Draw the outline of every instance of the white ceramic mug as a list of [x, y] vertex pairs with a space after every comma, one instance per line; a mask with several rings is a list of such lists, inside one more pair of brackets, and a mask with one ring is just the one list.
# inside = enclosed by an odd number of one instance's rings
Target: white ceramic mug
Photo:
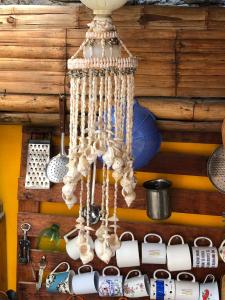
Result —
[[[98, 288], [99, 296], [102, 297], [118, 297], [123, 296], [123, 278], [120, 274], [120, 270], [117, 267], [113, 266], [108, 266], [104, 268], [102, 272], [102, 276], [99, 277], [99, 283]], [[108, 269], [113, 269], [117, 271], [117, 274], [115, 275], [106, 275], [105, 272]]]
[[[87, 294], [91, 294], [98, 293], [98, 288], [99, 274], [97, 271], [93, 271], [93, 267], [90, 265], [84, 265], [79, 268], [78, 269], [78, 275], [76, 275], [73, 277], [72, 284], [72, 289], [74, 294], [78, 295]], [[87, 268], [91, 270], [89, 272], [81, 273], [81, 270]]]
[[[75, 228], [69, 232], [65, 235], [64, 234], [64, 239], [66, 243], [66, 251], [70, 258], [73, 258], [71, 259], [76, 260], [80, 258], [80, 253], [78, 243], [79, 236], [77, 236], [71, 239], [68, 237], [77, 231], [77, 228]], [[91, 249], [94, 249], [94, 243], [91, 237], [89, 235], [89, 242]]]
[[[128, 297], [129, 298], [134, 298], [145, 297], [149, 296], [149, 283], [148, 276], [146, 275], [142, 275], [140, 270], [131, 270], [127, 275], [124, 282], [124, 296]], [[129, 278], [129, 276], [133, 273], [137, 273], [138, 275], [134, 277]]]
[[[170, 238], [170, 239], [168, 243], [167, 250], [167, 266], [169, 271], [191, 270], [192, 266], [191, 255], [190, 250], [188, 244], [185, 244], [184, 241], [183, 237], [179, 235], [175, 235]], [[176, 238], [178, 238], [181, 240], [181, 244], [179, 244], [171, 245], [172, 240]]]
[[[171, 277], [171, 273], [164, 269], [158, 269], [153, 273], [153, 277], [154, 278], [150, 279], [150, 299], [163, 300], [174, 300], [175, 298], [175, 282]], [[161, 273], [165, 273], [169, 276], [166, 278], [159, 278], [155, 275], [160, 272]]]
[[225, 241], [224, 239], [219, 248], [219, 253], [221, 258], [224, 263], [225, 261]]
[[[210, 274], [208, 274], [205, 279], [203, 283], [201, 284], [200, 285], [200, 295], [199, 300], [219, 300], [219, 291], [217, 281], [216, 283], [214, 275]], [[209, 283], [208, 279], [212, 279], [211, 280]]]
[[128, 231], [129, 232], [124, 232], [120, 237], [120, 241], [125, 235], [129, 235], [131, 236], [131, 240], [121, 242], [121, 246], [120, 248], [116, 250], [116, 254], [117, 266], [121, 268], [123, 267], [127, 267], [140, 266], [140, 261], [139, 252], [138, 241], [134, 239], [134, 234]]
[[[177, 275], [177, 279], [175, 282], [176, 295], [175, 298], [177, 300], [199, 300], [199, 284], [200, 283], [196, 282], [195, 277], [193, 274], [186, 272], [182, 272]], [[191, 277], [193, 279], [190, 281], [184, 280], [180, 280], [180, 276], [182, 275], [187, 275]]]
[[[146, 235], [145, 234], [144, 241], [142, 244], [142, 263], [145, 264], [166, 264], [166, 246], [162, 241], [162, 237], [157, 234], [154, 233], [150, 233]], [[150, 237], [156, 237], [160, 240], [159, 241], [158, 243], [147, 242], [147, 238]]]
[[[218, 253], [217, 248], [213, 246], [212, 240], [206, 237], [199, 237], [194, 240], [194, 247], [192, 247], [193, 263], [193, 267], [196, 268], [217, 268], [218, 266]], [[197, 242], [200, 240], [206, 240], [210, 243], [209, 244], [208, 246], [198, 246]]]

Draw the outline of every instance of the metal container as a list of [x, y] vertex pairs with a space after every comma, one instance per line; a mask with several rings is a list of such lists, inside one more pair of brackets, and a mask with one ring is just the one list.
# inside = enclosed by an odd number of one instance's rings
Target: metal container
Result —
[[168, 191], [171, 186], [172, 185], [170, 181], [163, 179], [158, 179], [156, 180], [151, 180], [144, 183], [143, 185], [146, 190], [146, 191], [147, 213], [148, 217], [155, 220], [161, 220], [169, 218], [171, 214], [171, 207], [170, 202], [169, 191]]
[[50, 187], [50, 182], [47, 177], [46, 174], [46, 166], [48, 163], [50, 159], [50, 140], [30, 140], [28, 145], [27, 166], [25, 182], [25, 188], [28, 189], [49, 189]]

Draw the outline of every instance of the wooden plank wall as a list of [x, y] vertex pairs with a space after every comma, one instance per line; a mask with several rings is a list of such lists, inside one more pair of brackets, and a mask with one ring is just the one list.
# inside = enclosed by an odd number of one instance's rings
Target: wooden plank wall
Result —
[[[200, 7], [196, 8], [184, 7], [142, 6], [127, 6], [114, 13], [113, 18], [122, 38], [131, 51], [139, 58], [139, 65], [136, 77], [136, 96], [140, 97], [146, 107], [153, 109], [159, 119], [165, 120], [200, 121], [206, 121], [208, 117], [212, 123], [203, 125], [214, 131], [218, 131], [220, 127], [220, 122], [225, 116], [225, 106], [224, 102], [225, 88], [225, 7]], [[74, 4], [70, 6], [0, 6], [0, 123], [14, 123], [55, 125], [58, 119], [57, 114], [58, 94], [64, 92], [64, 81], [66, 61], [76, 50], [82, 41], [89, 21], [93, 18], [91, 12], [82, 6]], [[186, 125], [177, 123], [159, 122], [160, 127], [171, 126], [178, 127]], [[197, 124], [189, 124], [189, 130], [196, 128], [201, 129], [201, 122]], [[166, 103], [163, 110], [161, 104], [165, 97]], [[197, 96], [198, 101], [190, 99]], [[67, 79], [66, 89], [68, 93], [68, 83]]]
[[[69, 258], [65, 252], [44, 252], [37, 249], [37, 238], [41, 230], [48, 227], [53, 223], [59, 224], [61, 235], [63, 235], [74, 227], [75, 218], [62, 215], [45, 214], [40, 210], [41, 202], [48, 202], [59, 203], [63, 201], [61, 197], [61, 184], [52, 185], [49, 190], [29, 190], [25, 189], [24, 184], [26, 169], [28, 143], [31, 133], [37, 138], [44, 133], [52, 131], [56, 137], [59, 133], [51, 128], [23, 128], [22, 154], [20, 176], [18, 184], [18, 198], [19, 202], [18, 225], [18, 236], [21, 236], [20, 224], [27, 222], [31, 224], [31, 230], [28, 232], [32, 247], [31, 254], [32, 264], [37, 277], [39, 266], [39, 261], [42, 256], [46, 254], [47, 262], [46, 275], [61, 261], [68, 261], [75, 272], [81, 264], [81, 260], [74, 261]], [[170, 236], [174, 234], [181, 234], [191, 247], [194, 239], [198, 236], [207, 236], [212, 238], [214, 244], [218, 247], [224, 238], [224, 228], [219, 228], [201, 227], [162, 224], [158, 222], [154, 223], [142, 223], [120, 222], [119, 233], [129, 230], [133, 232], [140, 245], [146, 232], [155, 232], [161, 235], [164, 241], [168, 242]], [[172, 212], [195, 214], [201, 214], [218, 216], [223, 214], [225, 196], [218, 192], [213, 192], [196, 190], [176, 189], [171, 190]], [[202, 176], [206, 176], [206, 166], [207, 156], [188, 154], [183, 154], [164, 152], [160, 152], [145, 169], [144, 172], [150, 172], [174, 174], [180, 175], [187, 174], [194, 176], [200, 180]], [[68, 296], [58, 294], [52, 295], [46, 292], [44, 283], [42, 289], [38, 292], [35, 291], [35, 281], [32, 274], [30, 265], [24, 266], [18, 264], [17, 271], [19, 300], [26, 300], [30, 299], [39, 300], [43, 299], [47, 300], [60, 299], [68, 300]], [[165, 141], [174, 141], [201, 142], [206, 143], [219, 142], [217, 134], [209, 135], [197, 133], [186, 133], [185, 135], [179, 132], [168, 132], [162, 132]], [[191, 272], [196, 275], [197, 280], [203, 281], [207, 273], [213, 273], [219, 281], [224, 272], [224, 266], [221, 260], [217, 269], [193, 269]], [[137, 197], [130, 209], [136, 209], [145, 210], [145, 192], [143, 186], [139, 185], [136, 188]], [[163, 265], [148, 265], [142, 264], [139, 268], [151, 278], [154, 271]], [[91, 263], [95, 269], [101, 272], [105, 265], [96, 256]], [[101, 198], [101, 186], [97, 182], [95, 194], [96, 204]], [[118, 208], [125, 208], [126, 206], [119, 189], [118, 204]], [[82, 300], [99, 299], [97, 295], [85, 295], [85, 296], [74, 298]], [[52, 155], [56, 154], [59, 150], [59, 146], [54, 138], [52, 145]], [[110, 190], [109, 201], [110, 208], [113, 206], [113, 190], [111, 186]], [[124, 276], [130, 269], [120, 269]], [[115, 257], [109, 264], [116, 264]], [[76, 192], [79, 195], [79, 185]], [[173, 278], [178, 273], [173, 273]]]
[[[139, 66], [136, 77], [136, 94], [145, 106], [152, 109], [159, 119], [159, 123], [165, 141], [176, 141], [204, 143], [221, 143], [220, 134], [208, 134], [211, 131], [219, 131], [222, 120], [225, 116], [224, 88], [225, 76], [225, 8], [213, 8], [203, 7], [197, 8], [150, 6], [127, 6], [114, 14], [113, 18], [125, 43], [139, 59]], [[74, 5], [70, 6], [37, 7], [29, 6], [0, 6], [0, 123], [16, 123], [40, 125], [56, 125], [58, 120], [58, 94], [64, 92], [64, 81], [66, 61], [78, 48], [83, 39], [87, 24], [92, 18], [91, 12], [82, 6]], [[30, 221], [33, 230], [29, 233], [32, 243], [31, 253], [36, 274], [38, 270], [38, 262], [43, 254], [35, 248], [35, 239], [42, 228], [49, 225], [54, 221], [59, 223], [64, 233], [74, 225], [74, 218], [70, 218], [40, 214], [40, 204], [42, 200], [60, 202], [60, 185], [54, 186], [47, 192], [28, 191], [24, 189], [24, 176], [26, 168], [26, 152], [29, 133], [24, 131], [21, 171], [19, 182], [19, 211], [18, 222]], [[224, 197], [216, 192], [180, 190], [172, 190], [173, 211], [188, 213], [222, 215]], [[182, 175], [206, 176], [206, 165], [207, 157], [199, 155], [168, 153], [161, 153], [142, 171], [149, 172], [158, 172]], [[151, 230], [162, 234], [165, 241], [174, 233], [183, 233], [190, 244], [197, 235], [213, 236], [217, 247], [224, 236], [223, 229], [219, 229], [155, 224], [149, 230], [149, 224], [121, 224], [121, 229], [133, 229], [141, 242], [143, 232]], [[30, 267], [18, 266], [18, 287], [20, 299], [65, 299], [62, 295], [50, 296], [43, 290], [38, 294], [35, 289]], [[47, 272], [59, 261], [66, 259], [65, 253], [47, 254], [48, 263]], [[139, 186], [137, 190], [138, 198], [133, 208], [145, 209], [143, 188]], [[219, 280], [224, 267], [220, 262], [220, 267], [213, 271]], [[97, 259], [92, 263], [96, 269], [101, 270], [103, 266]], [[199, 280], [203, 280], [205, 272], [194, 270]], [[71, 262], [75, 270], [81, 262]], [[119, 198], [119, 206], [123, 208], [124, 204]], [[199, 135], [199, 131], [204, 131], [208, 133]], [[68, 80], [65, 88], [68, 93]], [[92, 296], [83, 299], [96, 299]], [[173, 135], [168, 129], [173, 129]], [[145, 265], [142, 271], [147, 271]], [[152, 268], [147, 272], [152, 274]], [[55, 147], [56, 154], [59, 149]], [[185, 136], [182, 130], [186, 130]]]

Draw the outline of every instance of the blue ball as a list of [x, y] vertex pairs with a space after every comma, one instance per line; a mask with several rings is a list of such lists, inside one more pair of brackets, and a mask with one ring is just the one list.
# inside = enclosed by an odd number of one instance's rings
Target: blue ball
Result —
[[162, 139], [159, 131], [156, 125], [155, 116], [147, 109], [139, 105], [139, 104], [136, 100], [134, 103], [134, 114], [133, 137], [133, 148], [132, 146], [134, 162], [133, 166], [135, 170], [140, 169], [147, 165], [150, 161], [156, 154], [159, 151]]

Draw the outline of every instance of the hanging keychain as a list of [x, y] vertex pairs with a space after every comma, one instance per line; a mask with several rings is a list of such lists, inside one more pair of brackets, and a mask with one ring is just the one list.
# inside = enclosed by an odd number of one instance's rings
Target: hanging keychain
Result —
[[30, 261], [30, 242], [27, 237], [27, 232], [31, 229], [31, 225], [27, 223], [25, 223], [21, 225], [21, 228], [23, 232], [23, 239], [20, 239], [19, 242], [19, 263], [22, 264], [28, 264]]

